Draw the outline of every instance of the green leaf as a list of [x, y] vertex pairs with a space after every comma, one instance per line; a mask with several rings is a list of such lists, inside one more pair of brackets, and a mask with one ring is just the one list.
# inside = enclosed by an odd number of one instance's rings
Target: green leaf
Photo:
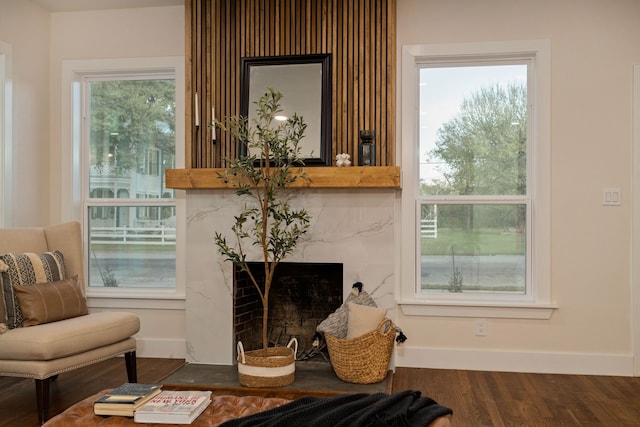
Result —
[[[246, 202], [241, 211], [234, 216], [234, 222], [231, 228], [235, 241], [232, 246], [220, 232], [215, 233], [215, 244], [222, 255], [243, 270], [247, 271], [246, 256], [242, 247], [258, 247], [266, 254], [263, 261], [274, 267], [294, 251], [301, 237], [306, 234], [310, 226], [311, 215], [304, 209], [292, 210], [289, 203], [294, 193], [286, 191], [286, 187], [299, 179], [307, 179], [304, 172], [297, 175], [290, 173], [292, 166], [304, 166], [301, 154], [300, 142], [304, 137], [306, 126], [302, 117], [294, 113], [286, 122], [274, 122], [274, 116], [281, 112], [281, 104], [282, 94], [270, 88], [256, 103], [256, 115], [250, 124], [246, 117], [233, 117], [221, 122], [216, 121], [214, 125], [219, 127], [249, 147], [249, 154], [232, 161], [227, 171], [219, 175], [233, 186], [237, 196], [245, 198]], [[252, 280], [261, 296], [266, 295], [271, 283], [260, 284]], [[301, 191], [296, 189], [295, 195]]]

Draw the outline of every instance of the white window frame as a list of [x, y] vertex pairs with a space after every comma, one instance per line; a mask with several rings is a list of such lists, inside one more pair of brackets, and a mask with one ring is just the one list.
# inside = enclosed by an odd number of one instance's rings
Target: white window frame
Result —
[[[527, 41], [414, 45], [403, 46], [401, 84], [402, 177], [403, 185], [400, 214], [402, 218], [400, 252], [401, 269], [398, 302], [404, 315], [474, 317], [494, 317], [548, 319], [557, 306], [551, 302], [550, 252], [550, 62], [551, 49], [549, 40], [531, 40]], [[465, 294], [450, 295], [418, 292], [417, 279], [419, 269], [416, 240], [420, 235], [416, 230], [418, 210], [416, 205], [420, 200], [418, 189], [419, 183], [418, 151], [419, 139], [419, 74], [420, 64], [441, 60], [453, 61], [471, 58], [516, 58], [531, 57], [528, 86], [533, 100], [529, 125], [530, 145], [528, 160], [528, 195], [530, 199], [526, 223], [531, 227], [531, 241], [527, 250], [527, 267], [531, 266], [530, 279], [531, 284], [526, 297], [509, 298], [498, 294], [485, 295]], [[444, 196], [439, 203], [450, 203]]]
[[11, 45], [0, 41], [0, 207], [0, 227], [6, 227], [12, 224], [12, 147], [12, 102]]
[[[74, 219], [82, 222], [86, 231], [87, 224], [83, 201], [83, 189], [86, 182], [83, 178], [82, 115], [84, 113], [82, 91], [84, 77], [99, 75], [121, 75], [126, 72], [148, 73], [169, 72], [175, 75], [176, 95], [176, 168], [184, 168], [184, 121], [179, 119], [184, 116], [184, 89], [185, 85], [184, 56], [175, 57], [135, 58], [84, 60], [62, 60], [62, 94], [61, 101], [62, 123], [62, 189], [61, 218], [69, 220]], [[87, 287], [87, 294], [90, 307], [147, 308], [182, 308], [185, 298], [186, 271], [185, 267], [186, 239], [186, 191], [176, 190], [175, 204], [176, 210], [176, 288], [109, 288]], [[88, 257], [85, 250], [85, 271], [88, 271]], [[85, 242], [85, 249], [89, 246]]]

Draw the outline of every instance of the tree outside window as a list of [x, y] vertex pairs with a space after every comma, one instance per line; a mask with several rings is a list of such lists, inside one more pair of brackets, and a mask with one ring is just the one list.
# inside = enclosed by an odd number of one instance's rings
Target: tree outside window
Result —
[[86, 201], [89, 235], [89, 286], [122, 287], [175, 287], [175, 190], [165, 188], [164, 179], [165, 169], [175, 167], [175, 131], [176, 93], [175, 80], [171, 74], [147, 74], [143, 75], [103, 76], [87, 77], [85, 83], [85, 97], [88, 108], [88, 120], [86, 124], [88, 187]]
[[420, 265], [419, 292], [456, 293], [500, 293], [523, 294], [527, 292], [527, 249], [528, 235], [527, 218], [530, 204], [528, 194], [528, 116], [527, 63], [478, 64], [470, 63], [446, 64], [426, 64], [420, 70], [420, 163], [418, 204]]

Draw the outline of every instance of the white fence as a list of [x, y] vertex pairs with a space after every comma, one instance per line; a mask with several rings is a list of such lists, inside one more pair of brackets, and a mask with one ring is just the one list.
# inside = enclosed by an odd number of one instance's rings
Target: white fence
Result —
[[437, 219], [429, 220], [431, 219], [421, 219], [421, 236], [424, 238], [437, 238], [438, 233], [437, 224]]
[[90, 232], [91, 244], [122, 244], [169, 245], [174, 245], [176, 240], [176, 231], [175, 227], [92, 227]]

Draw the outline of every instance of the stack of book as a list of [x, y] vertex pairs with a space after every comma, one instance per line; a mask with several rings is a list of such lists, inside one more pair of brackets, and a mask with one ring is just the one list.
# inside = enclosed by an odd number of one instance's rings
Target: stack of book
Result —
[[179, 424], [189, 424], [199, 416], [207, 407], [211, 401], [211, 391], [170, 391], [164, 390], [136, 410], [134, 414], [134, 421], [142, 423]]
[[161, 392], [161, 384], [148, 384], [126, 383], [95, 401], [93, 406], [95, 415], [117, 415], [133, 417], [136, 410]]

